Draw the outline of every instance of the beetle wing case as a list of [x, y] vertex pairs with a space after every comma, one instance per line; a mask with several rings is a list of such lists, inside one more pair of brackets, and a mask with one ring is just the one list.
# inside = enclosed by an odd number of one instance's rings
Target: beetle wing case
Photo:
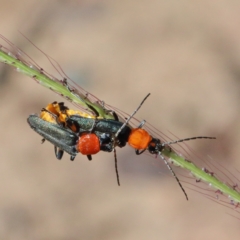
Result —
[[[70, 125], [72, 124], [77, 127], [77, 131], [82, 130], [89, 131], [94, 125], [94, 129], [93, 127], [95, 133], [100, 136], [101, 133], [108, 133], [113, 135], [111, 136], [114, 136], [118, 130], [122, 127], [123, 123], [115, 120], [105, 119], [100, 119], [86, 118], [76, 115], [71, 115], [67, 120], [67, 121]], [[127, 144], [128, 138], [131, 132], [131, 130], [129, 126], [125, 126], [119, 134], [118, 137], [118, 147], [123, 147]]]
[[57, 147], [65, 151], [71, 155], [76, 157], [77, 153], [75, 146], [78, 139], [78, 137], [75, 133], [70, 130], [60, 126], [60, 125], [53, 123], [48, 122], [43, 120], [36, 115], [30, 115], [27, 120], [27, 121], [31, 128], [45, 139], [47, 140]]

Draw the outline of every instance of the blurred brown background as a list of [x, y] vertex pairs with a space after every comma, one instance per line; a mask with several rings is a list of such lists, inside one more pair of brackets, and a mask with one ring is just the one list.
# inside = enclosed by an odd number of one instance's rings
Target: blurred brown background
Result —
[[[240, 2], [231, 0], [211, 1], [164, 1], [160, 0], [124, 1], [56, 1], [0, 0], [1, 33], [26, 52], [44, 68], [49, 72], [58, 76], [45, 57], [20, 35], [19, 29], [39, 47], [59, 62], [66, 73], [84, 88], [106, 102], [127, 112], [132, 112], [148, 92], [152, 94], [136, 116], [140, 119], [145, 119], [162, 131], [170, 131], [181, 138], [202, 135], [216, 136], [218, 141], [193, 141], [190, 145], [207, 160], [208, 154], [215, 160], [227, 165], [229, 169], [240, 169], [239, 156], [240, 128], [239, 124], [240, 76]], [[42, 107], [55, 100], [62, 101], [57, 95], [38, 85], [29, 78], [18, 73], [8, 66], [0, 64], [0, 73], [1, 114], [0, 123], [0, 239], [49, 239], [53, 240], [74, 239], [113, 239], [118, 240], [139, 239], [239, 239], [240, 220], [226, 214], [234, 212], [208, 200], [202, 195], [187, 190], [190, 200], [187, 202], [175, 181], [160, 160], [149, 157], [145, 155], [136, 157], [133, 150], [129, 148], [118, 150], [118, 163], [121, 183], [121, 187], [117, 186], [114, 168], [113, 154], [101, 153], [94, 157], [92, 162], [88, 162], [87, 158], [79, 155], [74, 162], [70, 162], [67, 153], [61, 162], [55, 159], [52, 146], [48, 143], [41, 145], [41, 138], [28, 127], [26, 120], [29, 114], [39, 112]]]

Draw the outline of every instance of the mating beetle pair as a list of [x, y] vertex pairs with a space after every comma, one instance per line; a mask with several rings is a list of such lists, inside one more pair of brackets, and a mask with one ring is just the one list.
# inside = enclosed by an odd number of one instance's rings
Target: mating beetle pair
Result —
[[143, 100], [139, 106], [129, 117], [124, 123], [119, 121], [117, 116], [115, 120], [105, 119], [99, 119], [96, 117], [79, 111], [71, 110], [62, 103], [54, 102], [42, 110], [40, 117], [36, 115], [30, 115], [27, 120], [31, 128], [54, 145], [55, 154], [58, 160], [62, 158], [64, 151], [71, 155], [70, 159], [73, 160], [79, 152], [87, 156], [90, 161], [92, 159], [92, 155], [102, 151], [110, 152], [114, 151], [115, 167], [118, 185], [120, 184], [117, 166], [116, 147], [124, 147], [128, 143], [131, 147], [135, 149], [137, 155], [142, 154], [146, 149], [150, 153], [159, 156], [166, 164], [178, 183], [188, 200], [187, 195], [176, 175], [161, 152], [167, 147], [171, 150], [169, 145], [185, 141], [196, 139], [216, 139], [213, 137], [208, 137], [202, 136], [182, 139], [170, 142], [161, 142], [159, 138], [154, 138], [152, 135], [142, 128], [146, 121], [141, 122], [137, 128], [131, 128], [128, 123], [139, 109], [149, 95], [149, 93]]

